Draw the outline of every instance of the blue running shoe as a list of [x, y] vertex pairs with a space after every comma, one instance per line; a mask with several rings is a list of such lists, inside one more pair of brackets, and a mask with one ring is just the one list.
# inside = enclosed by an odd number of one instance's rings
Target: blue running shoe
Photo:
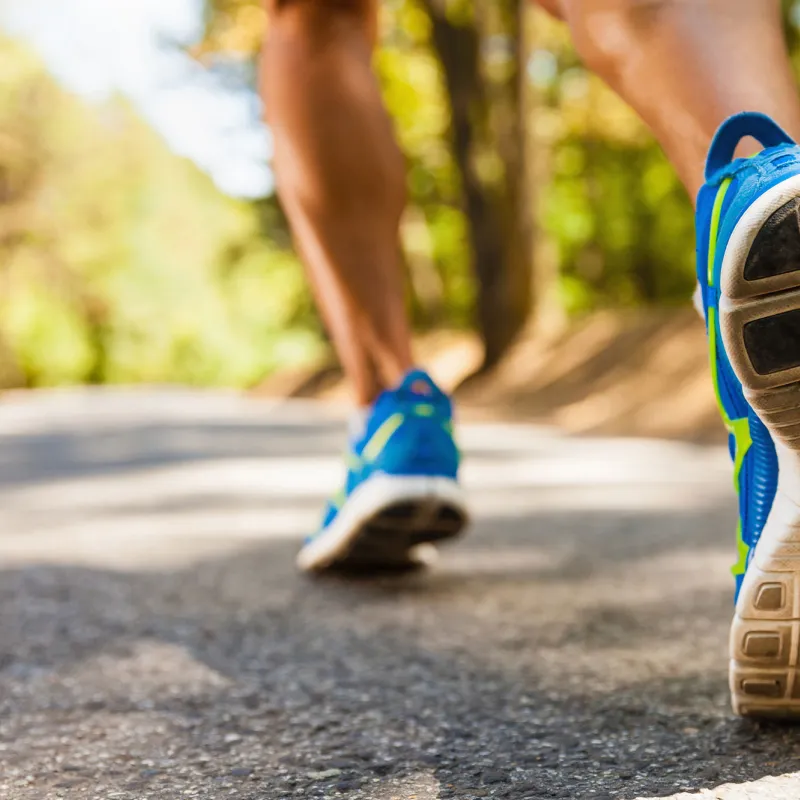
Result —
[[[734, 710], [744, 716], [800, 716], [800, 415], [800, 148], [767, 116], [746, 112], [729, 119], [719, 130], [710, 149], [706, 170], [706, 184], [699, 193], [697, 215], [698, 275], [704, 294], [713, 379], [722, 415], [729, 431], [740, 512], [736, 582], [736, 609], [730, 637], [730, 683]], [[765, 149], [751, 159], [733, 159], [740, 139], [749, 136], [756, 138]]]
[[343, 491], [329, 503], [320, 531], [307, 540], [298, 557], [298, 565], [303, 571], [318, 572], [325, 570], [372, 572], [413, 568], [422, 564], [418, 555], [422, 546], [457, 536], [467, 524], [468, 515], [458, 477], [460, 455], [453, 438], [451, 401], [424, 371], [410, 372], [398, 388], [382, 393], [373, 406], [362, 437], [351, 444], [346, 483]]

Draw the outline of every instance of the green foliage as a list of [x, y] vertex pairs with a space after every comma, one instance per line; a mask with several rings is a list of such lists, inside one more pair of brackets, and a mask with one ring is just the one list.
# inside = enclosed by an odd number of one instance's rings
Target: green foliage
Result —
[[318, 325], [308, 310], [306, 291], [297, 259], [264, 237], [258, 207], [224, 197], [196, 167], [170, 153], [162, 141], [120, 100], [91, 110], [60, 90], [24, 50], [0, 40], [0, 66], [10, 90], [0, 96], [0, 193], [0, 336], [4, 358], [14, 358], [16, 369], [2, 371], [31, 386], [78, 382], [176, 381], [200, 384], [252, 384], [274, 367], [306, 358], [321, 346]]

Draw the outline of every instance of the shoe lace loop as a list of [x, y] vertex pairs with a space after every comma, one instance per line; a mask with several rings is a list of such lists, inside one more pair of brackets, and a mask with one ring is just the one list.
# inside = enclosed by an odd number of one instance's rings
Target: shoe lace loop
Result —
[[750, 137], [754, 138], [766, 148], [774, 147], [784, 144], [794, 145], [793, 139], [776, 123], [767, 115], [756, 112], [743, 112], [729, 118], [720, 128], [715, 136], [710, 148], [705, 171], [706, 180], [710, 182], [717, 172], [723, 169], [732, 162], [737, 147], [743, 138]]

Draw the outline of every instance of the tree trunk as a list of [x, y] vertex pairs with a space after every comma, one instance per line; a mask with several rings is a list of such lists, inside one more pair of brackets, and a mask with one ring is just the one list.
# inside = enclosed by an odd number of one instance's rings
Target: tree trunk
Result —
[[[520, 65], [521, 11], [518, 0], [503, 0], [499, 7], [493, 7], [496, 0], [484, 0], [482, 21], [490, 30], [482, 30], [477, 22], [456, 24], [447, 18], [444, 0], [421, 0], [431, 19], [433, 44], [442, 65], [450, 107], [454, 155], [461, 179], [474, 268], [478, 286], [477, 314], [479, 327], [485, 346], [484, 370], [490, 368], [498, 362], [525, 324], [531, 307], [530, 245], [521, 242], [527, 238], [526, 205], [524, 198], [525, 154], [524, 123], [519, 114], [520, 88], [524, 79], [524, 71]], [[481, 65], [482, 36], [487, 35], [501, 35], [513, 46], [512, 65], [499, 82], [488, 80]], [[479, 161], [499, 156], [502, 166], [499, 176], [486, 177], [478, 168]]]

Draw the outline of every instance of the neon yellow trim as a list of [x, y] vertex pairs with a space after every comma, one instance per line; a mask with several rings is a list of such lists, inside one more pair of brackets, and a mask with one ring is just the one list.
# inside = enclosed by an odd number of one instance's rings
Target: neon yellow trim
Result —
[[745, 456], [752, 445], [752, 440], [749, 427], [749, 421], [746, 417], [731, 421], [729, 429], [734, 436], [735, 446], [734, 473], [734, 482], [738, 492], [739, 486], [739, 479]]
[[714, 286], [713, 277], [714, 267], [716, 255], [716, 249], [723, 202], [732, 182], [732, 178], [728, 178], [722, 182], [716, 196], [712, 213], [708, 254], [708, 286]]
[[732, 567], [731, 571], [734, 576], [744, 575], [747, 568], [747, 561], [749, 554], [750, 548], [744, 541], [742, 535], [742, 527], [740, 522], [737, 528], [737, 549], [738, 559], [736, 564]]
[[[721, 398], [717, 364], [717, 341], [716, 308], [709, 307], [709, 336], [710, 364], [713, 385], [718, 405], [724, 424], [729, 432], [734, 438], [734, 472], [733, 477], [735, 490], [740, 493], [740, 477], [745, 458], [752, 444], [752, 439], [749, 426], [749, 421], [747, 417], [731, 420], [728, 416]], [[743, 541], [741, 519], [737, 529], [737, 562], [732, 569], [733, 575], [741, 575], [745, 573], [750, 547]]]
[[734, 437], [735, 444], [734, 467], [734, 480], [738, 491], [738, 481], [745, 457], [752, 444], [749, 426], [749, 421], [747, 417], [731, 420], [728, 416], [721, 397], [717, 364], [717, 342], [716, 309], [710, 306], [709, 311], [709, 334], [710, 366], [713, 386], [721, 416], [727, 429]]
[[[745, 458], [752, 444], [748, 417], [732, 420], [728, 416], [721, 397], [717, 361], [717, 316], [715, 307], [708, 307], [708, 320], [710, 364], [713, 386], [722, 418], [727, 429], [734, 438], [734, 488], [740, 493], [740, 478]], [[726, 195], [733, 179], [729, 178], [722, 182], [716, 196], [712, 214], [708, 255], [708, 285], [713, 287], [715, 261], [722, 207]], [[737, 562], [732, 569], [733, 576], [743, 575], [746, 570], [750, 548], [743, 539], [741, 519], [737, 528]]]
[[708, 308], [708, 328], [710, 359], [710, 368], [713, 386], [719, 409], [724, 423], [727, 429], [731, 432], [731, 422], [727, 415], [720, 393], [717, 360], [717, 341], [716, 310], [713, 306]]
[[430, 404], [417, 404], [414, 410], [416, 415], [424, 417], [430, 417], [434, 415], [435, 411], [435, 407]]
[[405, 416], [401, 413], [396, 413], [388, 418], [378, 429], [365, 446], [362, 451], [362, 458], [367, 462], [372, 462], [378, 457], [385, 447], [391, 437], [403, 423]]

